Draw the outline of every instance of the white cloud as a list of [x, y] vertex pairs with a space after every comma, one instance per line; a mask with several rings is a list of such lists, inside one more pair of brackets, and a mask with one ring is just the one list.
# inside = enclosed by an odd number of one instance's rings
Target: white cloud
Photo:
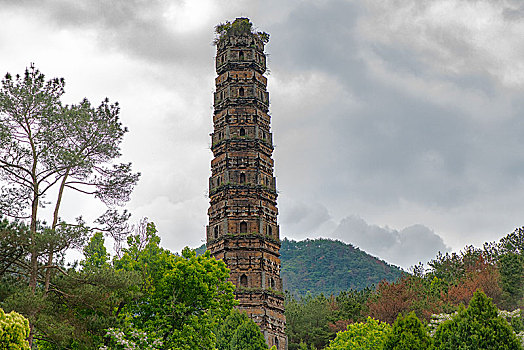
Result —
[[382, 227], [375, 225], [371, 225], [358, 216], [349, 216], [341, 220], [339, 225], [333, 233], [334, 237], [358, 247], [370, 254], [380, 257], [388, 262], [402, 267], [406, 269], [421, 262], [426, 263], [435, 257], [438, 252], [446, 252], [450, 250], [444, 243], [441, 237], [425, 226], [418, 224], [407, 227], [399, 231], [388, 227]]

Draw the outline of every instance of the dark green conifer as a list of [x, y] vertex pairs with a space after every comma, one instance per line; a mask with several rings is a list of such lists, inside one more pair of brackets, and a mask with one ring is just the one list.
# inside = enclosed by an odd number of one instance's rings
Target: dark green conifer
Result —
[[441, 324], [437, 330], [434, 339], [434, 350], [441, 350], [456, 349], [471, 350], [521, 350], [522, 348], [515, 334], [506, 320], [498, 315], [498, 312], [491, 299], [486, 296], [482, 291], [476, 291], [467, 309], [462, 308], [454, 318]]
[[431, 340], [425, 327], [415, 314], [412, 312], [405, 316], [399, 315], [393, 325], [392, 329], [387, 338], [384, 346], [384, 350], [420, 350], [429, 349], [431, 345]]

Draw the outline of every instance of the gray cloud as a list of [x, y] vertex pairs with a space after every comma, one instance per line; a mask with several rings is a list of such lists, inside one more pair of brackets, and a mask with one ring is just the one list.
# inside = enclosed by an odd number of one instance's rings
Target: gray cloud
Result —
[[[463, 242], [482, 243], [480, 236], [469, 236], [461, 228], [476, 224], [466, 209], [481, 203], [483, 215], [505, 228], [490, 233], [495, 238], [519, 222], [517, 209], [511, 224], [506, 221], [507, 213], [494, 204], [493, 196], [511, 198], [513, 192], [524, 193], [522, 176], [518, 174], [524, 155], [520, 134], [524, 132], [521, 115], [524, 110], [520, 98], [524, 85], [523, 67], [515, 63], [524, 60], [521, 37], [523, 27], [505, 21], [501, 13], [504, 5], [485, 1], [445, 3], [456, 11], [445, 15], [444, 3], [436, 1], [364, 2], [358, 5], [337, 0], [319, 3], [302, 2], [279, 25], [273, 25], [271, 90], [279, 183], [289, 197], [303, 195], [305, 185], [311, 199], [329, 203], [328, 208], [334, 217], [343, 217], [351, 212], [365, 213], [386, 224], [384, 211], [401, 208], [404, 203], [421, 208], [425, 217], [418, 219], [438, 221], [443, 236]], [[410, 212], [401, 212], [397, 222], [413, 222]], [[452, 230], [445, 222], [450, 216], [460, 223]], [[482, 229], [484, 238], [494, 225]], [[474, 18], [483, 20], [480, 28]]]
[[[212, 67], [205, 66], [204, 62], [212, 51], [211, 44], [213, 36], [212, 29], [215, 23], [211, 22], [199, 26], [198, 30], [178, 31], [177, 22], [181, 22], [181, 18], [171, 18], [170, 13], [177, 11], [179, 7], [186, 3], [181, 0], [174, 1], [152, 0], [147, 1], [139, 0], [129, 0], [105, 1], [99, 0], [79, 1], [57, 0], [32, 1], [27, 0], [17, 6], [24, 6], [24, 11], [47, 17], [51, 24], [61, 29], [83, 30], [94, 34], [99, 45], [109, 50], [125, 52], [131, 57], [146, 61], [150, 64], [158, 64], [170, 66], [179, 65], [192, 65], [196, 70], [200, 66], [205, 71], [211, 72]], [[13, 2], [5, 1], [7, 6], [14, 6]]]
[[315, 237], [319, 235], [325, 235], [326, 231], [323, 230], [330, 225], [331, 216], [327, 208], [323, 205], [319, 203], [301, 202], [296, 199], [284, 196], [280, 196], [279, 204], [287, 209], [280, 215], [280, 222], [287, 230], [281, 232], [283, 236], [288, 236], [304, 238], [308, 238]]
[[444, 243], [441, 237], [433, 231], [425, 226], [418, 224], [407, 227], [399, 231], [388, 227], [380, 227], [376, 225], [370, 225], [363, 219], [357, 216], [350, 216], [341, 220], [340, 224], [333, 233], [334, 237], [358, 247], [370, 254], [377, 256], [393, 264], [399, 265], [406, 269], [421, 262], [426, 263], [437, 255], [438, 252], [446, 252], [450, 250]]
[[[53, 46], [53, 38], [69, 33], [91, 47], [76, 64], [87, 72], [75, 79], [80, 90], [100, 91], [100, 81], [111, 75], [113, 89], [106, 93], [122, 102], [125, 123], [131, 127], [124, 154], [144, 175], [131, 204], [140, 214], [162, 223], [159, 228], [176, 251], [183, 240], [195, 246], [203, 236], [208, 202], [205, 195], [211, 153], [207, 149], [211, 130], [213, 79], [213, 25], [240, 16], [250, 16], [257, 27], [272, 34], [269, 46], [269, 85], [278, 183], [281, 232], [292, 239], [308, 234], [328, 236], [334, 223], [354, 212], [381, 226], [365, 231], [385, 241], [394, 238], [397, 247], [407, 247], [413, 221], [434, 229], [456, 250], [468, 243], [480, 244], [485, 240], [493, 240], [521, 223], [522, 203], [517, 199], [524, 196], [524, 130], [522, 93], [524, 89], [524, 29], [518, 19], [523, 9], [519, 1], [393, 1], [370, 0], [355, 2], [341, 0], [311, 1], [176, 1], [12, 1], [0, 0], [5, 17], [18, 18], [20, 25], [10, 27], [10, 32], [40, 29], [49, 33], [48, 40], [37, 35], [48, 53], [57, 50], [47, 65], [60, 72], [64, 63], [64, 48]], [[6, 52], [28, 58], [18, 66], [30, 61], [37, 50], [29, 34]], [[415, 227], [412, 231], [429, 241], [433, 236], [431, 230]], [[109, 57], [101, 76], [91, 64]], [[383, 229], [386, 225], [409, 228], [399, 231]], [[120, 72], [124, 61], [129, 72]], [[28, 21], [38, 22], [38, 26], [25, 25]], [[195, 5], [193, 13], [186, 8]]]

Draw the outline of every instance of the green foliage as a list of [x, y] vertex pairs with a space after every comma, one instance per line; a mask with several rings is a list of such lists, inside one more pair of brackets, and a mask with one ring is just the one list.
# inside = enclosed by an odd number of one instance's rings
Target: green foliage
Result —
[[513, 309], [519, 306], [519, 303], [522, 299], [524, 295], [524, 255], [519, 255], [512, 252], [507, 252], [500, 257], [498, 262], [503, 292], [504, 308], [509, 309]]
[[285, 289], [296, 296], [304, 295], [308, 292], [314, 295], [322, 294], [327, 295], [336, 294], [349, 289], [361, 290], [374, 284], [378, 284], [381, 280], [394, 281], [401, 277], [402, 271], [398, 268], [390, 265], [352, 246], [339, 241], [324, 239], [307, 240], [296, 242], [285, 238], [281, 243], [281, 256], [282, 268], [281, 272]]
[[503, 253], [511, 252], [519, 255], [524, 256], [524, 227], [516, 229], [511, 233], [507, 235], [501, 239], [498, 245], [499, 249], [499, 253], [505, 254]]
[[[21, 75], [6, 74], [0, 86], [0, 210], [3, 215], [23, 222], [16, 229], [3, 230], [1, 247], [6, 258], [0, 265], [0, 276], [9, 276], [5, 279], [17, 287], [2, 288], [2, 297], [19, 307], [32, 325], [28, 339], [31, 346], [35, 333], [40, 338], [48, 338], [47, 325], [53, 323], [62, 334], [72, 334], [71, 322], [58, 326], [52, 310], [61, 309], [54, 304], [56, 300], [65, 299], [74, 300], [70, 291], [58, 289], [54, 279], [64, 275], [69, 280], [74, 273], [69, 274], [64, 267], [63, 259], [69, 249], [82, 247], [92, 231], [79, 216], [75, 223], [59, 220], [65, 192], [72, 191], [90, 195], [110, 207], [125, 204], [138, 180], [139, 174], [133, 173], [129, 163], [114, 163], [120, 155], [120, 145], [127, 130], [119, 120], [120, 108], [117, 103], [111, 104], [107, 98], [96, 108], [85, 98], [79, 104], [67, 105], [61, 104], [65, 83], [63, 78], [46, 80], [44, 75], [32, 65]], [[112, 208], [95, 221], [118, 242], [126, 233], [126, 213], [120, 215]], [[28, 285], [33, 299], [29, 298], [23, 285]], [[75, 313], [65, 313], [66, 317], [75, 318]], [[51, 210], [45, 212], [40, 209], [49, 205]]]
[[443, 254], [439, 252], [436, 258], [430, 261], [428, 265], [432, 268], [431, 273], [432, 277], [437, 277], [440, 281], [445, 281], [447, 286], [458, 283], [466, 274], [469, 269], [474, 268], [481, 257], [483, 253], [480, 249], [477, 249], [472, 246], [467, 246], [465, 249], [458, 253], [449, 253]]
[[269, 34], [265, 32], [258, 32], [253, 29], [253, 26], [249, 19], [250, 18], [238, 18], [231, 22], [227, 21], [223, 23], [219, 24], [215, 27], [215, 32], [217, 36], [215, 39], [214, 43], [217, 44], [226, 37], [235, 36], [249, 35], [253, 35], [259, 38], [262, 42], [267, 43], [269, 40]]
[[166, 347], [172, 349], [194, 349], [201, 348], [212, 349], [216, 343], [213, 331], [216, 319], [226, 317], [234, 304], [233, 285], [227, 281], [229, 274], [224, 262], [216, 260], [207, 253], [197, 257], [195, 253], [187, 248], [178, 256], [160, 247], [154, 224], [148, 224], [145, 236], [130, 236], [128, 242], [130, 248], [124, 249], [122, 258], [115, 261], [115, 266], [122, 269], [138, 272], [143, 278], [140, 286], [143, 296], [132, 303], [126, 305], [123, 310], [127, 318], [132, 320], [134, 327], [149, 334], [157, 334], [163, 341]]
[[351, 321], [360, 321], [363, 316], [362, 315], [366, 310], [366, 303], [371, 295], [373, 289], [369, 288], [366, 288], [362, 290], [357, 290], [351, 289], [346, 291], [342, 291], [335, 299], [336, 306], [335, 313], [337, 319], [341, 319]]
[[329, 325], [332, 319], [333, 312], [331, 310], [329, 301], [322, 295], [314, 297], [309, 294], [298, 300], [288, 295], [285, 306], [285, 313], [287, 322], [286, 333], [288, 335], [289, 349], [296, 349], [301, 342], [321, 348], [328, 344], [329, 340], [334, 337], [334, 332], [330, 329]]
[[332, 340], [326, 350], [377, 350], [382, 348], [391, 328], [388, 323], [381, 322], [370, 317], [369, 316], [365, 322], [360, 322], [351, 324], [347, 326], [347, 330], [343, 332], [339, 332], [334, 340]]
[[93, 349], [102, 339], [106, 333], [106, 329], [120, 325], [119, 316], [121, 308], [126, 304], [137, 298], [138, 294], [134, 287], [140, 282], [136, 273], [127, 271], [118, 271], [109, 267], [77, 271], [72, 269], [66, 271], [67, 275], [57, 275], [52, 281], [52, 287], [47, 295], [40, 298], [33, 297], [28, 292], [27, 298], [35, 302], [42, 308], [40, 314], [34, 320], [34, 324], [39, 330], [39, 338], [59, 349], [72, 347], [76, 343], [75, 349]]
[[28, 350], [30, 349], [28, 341], [26, 339], [29, 335], [29, 323], [27, 319], [21, 315], [15, 312], [11, 312], [7, 314], [0, 308], [0, 350]]
[[[26, 248], [29, 242], [28, 237], [29, 237], [28, 232], [29, 230], [27, 226], [20, 222], [7, 220], [5, 217], [0, 220], [0, 278], [5, 275], [5, 273], [13, 268], [26, 252]], [[0, 301], [1, 299], [1, 292], [0, 294]]]
[[431, 339], [428, 334], [426, 329], [422, 323], [413, 312], [405, 316], [399, 315], [392, 327], [391, 331], [387, 337], [384, 346], [384, 350], [420, 350], [429, 349], [431, 345]]
[[247, 315], [246, 313], [233, 309], [227, 317], [221, 324], [216, 332], [216, 346], [217, 350], [248, 349], [256, 350], [261, 349], [267, 350], [264, 337], [259, 328]]
[[102, 232], [96, 232], [92, 237], [89, 243], [83, 250], [85, 259], [80, 263], [84, 270], [89, 270], [96, 269], [105, 268], [109, 267], [108, 260], [109, 262], [109, 257], [106, 249], [104, 245], [104, 238]]
[[233, 335], [230, 342], [230, 350], [267, 350], [268, 346], [266, 345], [264, 337], [261, 332], [260, 328], [250, 319], [245, 320], [238, 326]]
[[[81, 262], [81, 265], [90, 266], [80, 270], [75, 267], [58, 266], [60, 273], [52, 276], [47, 294], [43, 289], [39, 288], [33, 293], [25, 281], [19, 278], [4, 279], [1, 284], [8, 291], [1, 301], [5, 307], [19, 312], [26, 315], [35, 329], [39, 348], [48, 349], [72, 348], [77, 349], [93, 349], [100, 341], [106, 332], [105, 329], [114, 326], [118, 323], [117, 317], [120, 306], [130, 301], [137, 295], [133, 288], [138, 282], [136, 274], [131, 272], [114, 270], [109, 265], [101, 268]], [[103, 237], [99, 243], [103, 246]]]
[[216, 344], [217, 350], [229, 350], [231, 341], [236, 331], [240, 325], [249, 320], [249, 319], [246, 313], [242, 313], [235, 309], [233, 309], [223, 322], [216, 332]]
[[[97, 107], [93, 107], [86, 98], [78, 104], [64, 106], [61, 101], [65, 83], [63, 78], [57, 78], [46, 81], [44, 74], [32, 65], [22, 76], [7, 74], [0, 84], [0, 161], [0, 177], [4, 182], [0, 198], [0, 207], [5, 215], [13, 217], [25, 217], [27, 213], [31, 222], [30, 228], [34, 233], [40, 214], [37, 209], [52, 203], [54, 207], [50, 229], [55, 230], [58, 223], [58, 216], [64, 191], [70, 190], [92, 195], [108, 205], [120, 205], [127, 201], [131, 192], [139, 177], [131, 172], [130, 164], [113, 164], [114, 160], [120, 156], [120, 145], [127, 128], [123, 127], [119, 120], [119, 103], [111, 104], [107, 98]], [[56, 188], [58, 193], [55, 201], [48, 202], [43, 200], [50, 188]]]
[[477, 350], [480, 349], [499, 349], [518, 350], [522, 348], [515, 334], [505, 319], [499, 316], [497, 309], [489, 298], [483, 293], [477, 290], [471, 300], [467, 309], [462, 308], [451, 320], [443, 322], [437, 329], [434, 339], [434, 349], [438, 350], [451, 349]]

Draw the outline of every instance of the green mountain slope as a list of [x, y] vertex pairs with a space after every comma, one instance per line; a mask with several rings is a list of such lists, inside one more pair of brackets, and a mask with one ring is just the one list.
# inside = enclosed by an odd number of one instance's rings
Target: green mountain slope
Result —
[[368, 254], [361, 250], [343, 242], [327, 239], [319, 239], [299, 241], [284, 239], [281, 246], [281, 275], [283, 279], [284, 289], [295, 295], [303, 295], [309, 291], [313, 295], [322, 293], [326, 295], [335, 294], [348, 289], [356, 289], [360, 290], [384, 280], [393, 281], [401, 276], [402, 270]]
[[[343, 242], [327, 239], [320, 239], [297, 241], [285, 239], [281, 243], [281, 274], [285, 289], [294, 295], [304, 295], [308, 292], [316, 296], [321, 293], [325, 295], [336, 294], [347, 289], [356, 289], [360, 290], [384, 280], [393, 281], [401, 276], [402, 270], [368, 254], [361, 250]], [[205, 250], [205, 244], [196, 249], [197, 254], [202, 254]]]

